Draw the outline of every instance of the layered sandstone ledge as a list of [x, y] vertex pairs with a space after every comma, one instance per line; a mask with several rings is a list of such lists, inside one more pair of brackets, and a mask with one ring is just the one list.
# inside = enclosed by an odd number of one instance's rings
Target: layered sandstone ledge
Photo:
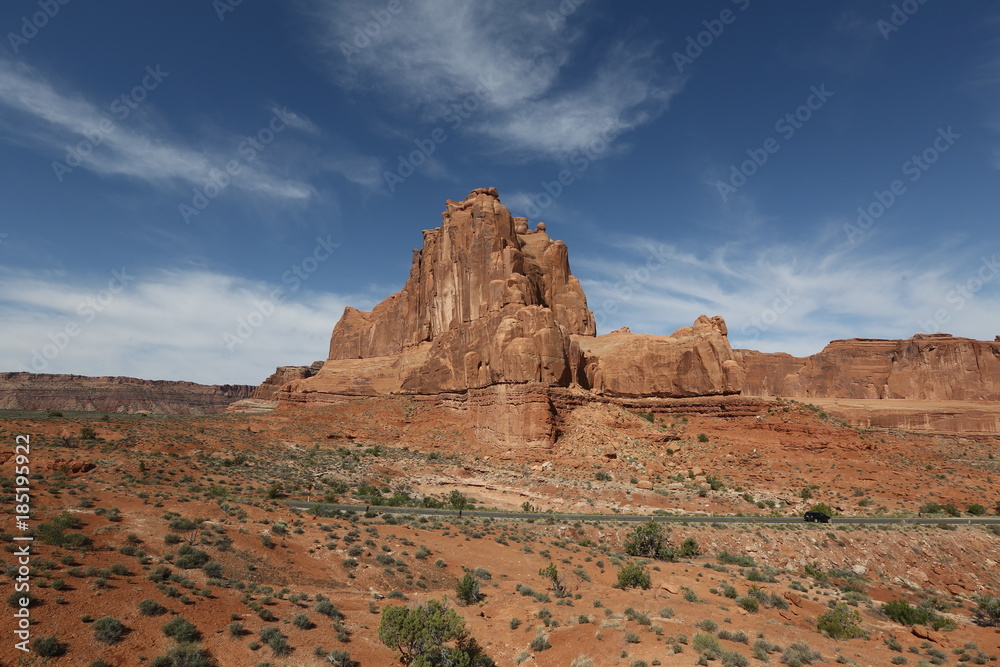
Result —
[[853, 426], [864, 428], [884, 428], [936, 433], [960, 433], [972, 436], [989, 435], [995, 437], [1000, 433], [1000, 402], [990, 401], [959, 401], [888, 399], [808, 398], [803, 397], [802, 401], [818, 406], [831, 415], [844, 421]]
[[248, 385], [205, 385], [180, 381], [161, 381], [112, 376], [94, 377], [60, 374], [41, 374], [22, 372], [0, 373], [0, 409], [25, 410], [94, 411], [108, 413], [215, 414], [224, 412], [233, 401], [248, 398], [256, 388]]

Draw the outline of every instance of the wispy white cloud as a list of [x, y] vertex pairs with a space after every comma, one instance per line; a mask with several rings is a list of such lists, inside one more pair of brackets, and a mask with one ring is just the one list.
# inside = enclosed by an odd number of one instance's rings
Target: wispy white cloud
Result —
[[603, 333], [625, 325], [644, 333], [666, 333], [688, 324], [701, 314], [722, 315], [729, 325], [731, 343], [738, 347], [803, 354], [817, 353], [831, 339], [857, 337], [905, 338], [917, 333], [943, 331], [957, 335], [993, 339], [996, 313], [1000, 307], [1000, 270], [996, 263], [998, 253], [966, 249], [949, 254], [919, 255], [903, 252], [872, 254], [853, 250], [734, 244], [691, 252], [643, 238], [624, 239], [615, 244], [623, 253], [616, 259], [576, 255], [573, 259], [574, 270], [582, 282]]
[[325, 151], [322, 156], [317, 158], [319, 168], [336, 173], [351, 182], [369, 189], [379, 188], [384, 182], [382, 173], [381, 162], [376, 158], [355, 153], [344, 150]]
[[256, 281], [202, 270], [162, 271], [138, 275], [130, 267], [118, 268], [120, 279], [111, 273], [86, 281], [60, 274], [41, 276], [0, 268], [0, 318], [4, 323], [4, 334], [0, 339], [0, 369], [185, 380], [207, 383], [258, 383], [279, 365], [306, 364], [325, 357], [331, 330], [347, 304], [364, 307], [372, 302], [368, 295], [342, 295], [309, 291], [306, 283]]
[[[196, 149], [170, 136], [163, 128], [150, 127], [150, 123], [124, 121], [72, 91], [60, 90], [39, 71], [25, 64], [0, 58], [0, 125], [19, 141], [46, 152], [70, 171], [78, 166], [101, 174], [139, 179], [160, 187], [179, 183], [197, 186], [204, 185], [213, 169], [224, 170], [227, 162], [234, 159], [234, 146], [211, 149]], [[241, 172], [232, 181], [234, 187], [270, 198], [306, 201], [313, 195], [313, 189], [306, 181], [281, 176], [261, 159], [243, 164]], [[300, 129], [314, 127], [309, 119], [300, 119], [294, 114], [286, 114], [289, 124]], [[138, 116], [142, 112], [123, 105], [120, 112]], [[69, 159], [67, 146], [74, 152], [74, 159]]]
[[[626, 132], [659, 116], [682, 86], [682, 79], [663, 75], [667, 68], [657, 66], [652, 45], [635, 40], [603, 41], [600, 54], [587, 53], [589, 75], [575, 79], [571, 72], [574, 59], [580, 58], [586, 29], [604, 29], [596, 24], [587, 26], [585, 6], [564, 21], [550, 23], [545, 13], [553, 8], [522, 0], [505, 3], [468, 3], [461, 0], [412, 1], [401, 4], [402, 10], [382, 26], [374, 24], [371, 4], [362, 0], [305, 0], [301, 5], [318, 28], [316, 41], [338, 83], [350, 89], [366, 91], [388, 99], [411, 115], [415, 112], [429, 122], [461, 118], [455, 127], [492, 139], [491, 151], [508, 153], [517, 160], [527, 157], [564, 158], [575, 150], [586, 149], [598, 141], [609, 125]], [[465, 102], [466, 112], [456, 111]]]

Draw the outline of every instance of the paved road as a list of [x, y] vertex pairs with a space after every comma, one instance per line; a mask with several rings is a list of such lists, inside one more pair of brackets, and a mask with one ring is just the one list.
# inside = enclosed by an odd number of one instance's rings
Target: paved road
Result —
[[[650, 520], [666, 523], [772, 524], [804, 524], [802, 517], [738, 516], [715, 516], [693, 515], [673, 516], [612, 514], [608, 515], [507, 512], [476, 510], [463, 510], [461, 517], [487, 517], [499, 519], [519, 519], [552, 520], [564, 523], [583, 521], [622, 522], [642, 522]], [[869, 517], [834, 517], [830, 524], [915, 524], [1000, 525], [1000, 517], [919, 518]], [[403, 507], [369, 506], [366, 508], [379, 513], [406, 514], [458, 517], [458, 510]], [[317, 506], [328, 510], [365, 511], [366, 506], [295, 501], [282, 501], [290, 507], [307, 510]]]

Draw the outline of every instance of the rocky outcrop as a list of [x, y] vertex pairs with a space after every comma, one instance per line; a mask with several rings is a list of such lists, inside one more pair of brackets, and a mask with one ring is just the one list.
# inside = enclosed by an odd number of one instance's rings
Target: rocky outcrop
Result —
[[701, 316], [691, 327], [684, 327], [667, 336], [632, 334], [627, 327], [599, 337], [573, 337], [584, 354], [586, 385], [596, 393], [624, 397], [664, 397], [675, 398], [740, 393], [742, 386], [742, 370], [736, 361], [728, 342], [726, 325], [722, 318]]
[[250, 398], [254, 400], [277, 400], [279, 394], [282, 387], [290, 382], [311, 377], [316, 374], [323, 365], [323, 361], [318, 361], [309, 366], [279, 366], [273, 374], [254, 390]]
[[549, 237], [543, 222], [531, 231], [527, 219], [514, 217], [501, 203], [496, 188], [475, 189], [463, 202], [446, 201], [441, 227], [424, 231], [422, 249], [414, 250], [409, 277], [401, 291], [386, 298], [369, 313], [348, 307], [332, 333], [328, 359], [314, 376], [293, 380], [283, 387], [278, 398], [284, 404], [334, 403], [359, 397], [396, 393], [459, 396], [480, 441], [491, 444], [549, 446], [555, 434], [549, 387], [574, 387], [611, 395], [688, 396], [739, 393], [741, 379], [721, 318], [702, 318], [670, 336], [641, 336], [622, 331], [596, 338], [594, 320], [579, 282], [570, 272], [567, 246]]
[[982, 341], [943, 334], [918, 335], [904, 340], [854, 339], [833, 341], [821, 352], [808, 357], [795, 357], [780, 353], [764, 353], [748, 350], [735, 350], [736, 356], [745, 373], [744, 394], [757, 396], [968, 401], [1000, 401], [1000, 341]]
[[279, 366], [273, 374], [267, 378], [255, 389], [249, 398], [235, 401], [226, 408], [226, 413], [264, 413], [269, 412], [278, 406], [278, 400], [282, 387], [293, 381], [313, 377], [323, 365], [324, 361], [317, 361], [309, 366]]
[[125, 377], [94, 377], [70, 375], [12, 372], [0, 374], [0, 409], [25, 410], [93, 411], [111, 413], [214, 414], [224, 412], [229, 404], [236, 400], [249, 397], [255, 388], [247, 385], [204, 385], [188, 382], [147, 380]]
[[[494, 188], [474, 190], [464, 202], [446, 201], [442, 227], [423, 231], [423, 249], [414, 251], [409, 278], [401, 291], [387, 298], [368, 313], [348, 307], [333, 331], [328, 360], [313, 386], [321, 386], [328, 377], [336, 386], [337, 393], [385, 393], [389, 391], [428, 393], [459, 391], [501, 383], [541, 382], [548, 385], [569, 384], [578, 368], [579, 352], [573, 348], [570, 334], [595, 335], [594, 319], [577, 279], [570, 272], [565, 243], [554, 241], [542, 230], [528, 231], [526, 219], [514, 218], [501, 203]], [[353, 387], [345, 386], [342, 370], [348, 370], [356, 379]], [[337, 364], [332, 362], [372, 359], [366, 373], [364, 364]]]

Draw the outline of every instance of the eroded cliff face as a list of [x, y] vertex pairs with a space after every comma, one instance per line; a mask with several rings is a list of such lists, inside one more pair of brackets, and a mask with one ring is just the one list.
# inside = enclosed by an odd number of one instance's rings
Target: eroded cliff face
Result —
[[1000, 341], [983, 341], [941, 334], [917, 335], [904, 340], [849, 339], [832, 341], [822, 352], [808, 357], [794, 357], [781, 353], [764, 353], [748, 350], [736, 350], [735, 354], [745, 373], [744, 394], [757, 396], [958, 401], [1000, 401]]
[[257, 400], [277, 400], [279, 394], [282, 387], [292, 381], [314, 376], [323, 365], [323, 361], [318, 361], [309, 366], [279, 366], [272, 375], [267, 378], [252, 392], [250, 399]]
[[576, 367], [570, 334], [594, 335], [594, 320], [577, 279], [571, 275], [565, 243], [551, 240], [543, 225], [531, 232], [525, 219], [512, 217], [493, 188], [474, 190], [463, 202], [447, 201], [441, 227], [423, 232], [423, 249], [414, 251], [409, 277], [403, 289], [377, 305], [369, 314], [349, 307], [335, 327], [331, 340], [329, 362], [319, 374], [328, 379], [341, 368], [356, 371], [356, 365], [339, 365], [331, 362], [353, 360], [394, 360], [389, 365], [397, 386], [385, 387], [384, 361], [372, 363], [373, 384], [356, 390], [383, 394], [387, 389], [417, 393], [461, 391], [504, 382], [524, 383], [569, 384]]
[[190, 382], [146, 380], [126, 377], [94, 377], [60, 374], [39, 374], [22, 372], [0, 373], [0, 409], [31, 410], [92, 411], [111, 413], [213, 414], [224, 412], [229, 404], [236, 400], [248, 398], [256, 388], [248, 385], [203, 385]]
[[476, 189], [462, 202], [447, 200], [441, 227], [424, 231], [422, 249], [414, 251], [409, 278], [401, 291], [388, 297], [370, 312], [347, 308], [332, 334], [328, 359], [314, 377], [295, 379], [284, 386], [279, 397], [285, 404], [336, 403], [355, 397], [397, 393], [439, 395], [464, 406], [481, 442], [503, 446], [549, 446], [554, 440], [553, 408], [546, 389], [553, 387], [574, 387], [613, 396], [698, 396], [740, 392], [741, 378], [721, 318], [704, 318], [670, 336], [640, 336], [619, 332], [595, 338], [594, 318], [577, 278], [571, 274], [566, 244], [552, 239], [541, 222], [531, 231], [525, 218], [515, 218], [501, 203], [495, 187]]
[[740, 393], [743, 384], [742, 371], [728, 342], [726, 325], [721, 317], [710, 318], [703, 315], [691, 327], [683, 327], [668, 336], [634, 334], [626, 329], [591, 338], [573, 337], [584, 353], [586, 385], [596, 393], [624, 397], [659, 397], [676, 398]]

